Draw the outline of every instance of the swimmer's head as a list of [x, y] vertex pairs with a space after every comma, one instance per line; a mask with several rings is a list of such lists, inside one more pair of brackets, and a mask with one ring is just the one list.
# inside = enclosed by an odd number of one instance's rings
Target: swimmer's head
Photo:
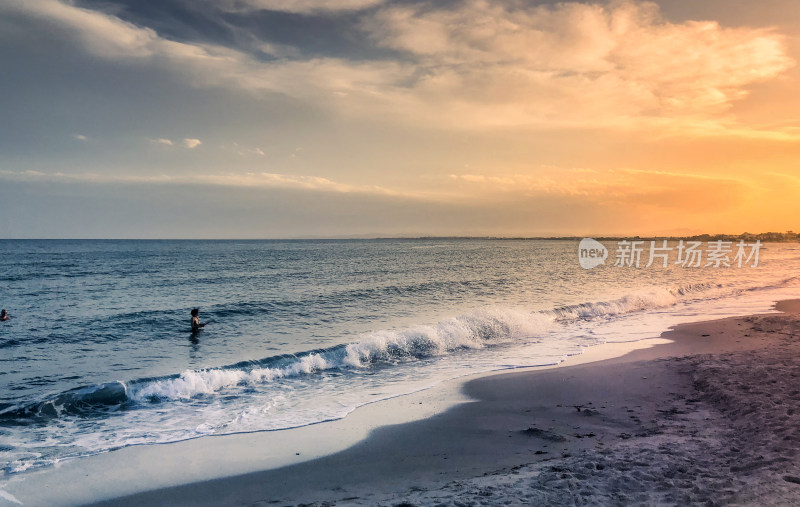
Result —
[[199, 311], [200, 310], [196, 308], [191, 310], [191, 316], [198, 316]]

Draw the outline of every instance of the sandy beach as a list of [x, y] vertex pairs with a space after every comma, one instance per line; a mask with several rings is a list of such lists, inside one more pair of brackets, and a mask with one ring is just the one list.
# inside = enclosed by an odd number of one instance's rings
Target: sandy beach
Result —
[[0, 355], [0, 507], [149, 506], [795, 505], [800, 506], [800, 13], [797, 0], [730, 1], [606, 0], [197, 0], [0, 0]]
[[398, 505], [486, 505], [534, 503], [583, 504], [665, 503], [670, 504], [795, 504], [800, 497], [800, 466], [796, 460], [800, 446], [800, 300], [777, 303], [781, 312], [682, 325], [661, 335], [671, 342], [634, 351], [617, 358], [545, 370], [487, 376], [466, 382], [462, 390], [476, 402], [462, 404], [423, 420], [379, 428], [361, 442], [341, 452], [302, 463], [271, 470], [145, 492], [109, 501], [103, 505]]

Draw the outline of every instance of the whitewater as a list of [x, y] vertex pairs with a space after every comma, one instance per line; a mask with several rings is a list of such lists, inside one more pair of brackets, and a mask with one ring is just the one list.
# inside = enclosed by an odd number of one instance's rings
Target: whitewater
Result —
[[[361, 405], [422, 390], [449, 379], [481, 372], [556, 364], [592, 345], [650, 338], [676, 323], [770, 310], [772, 302], [797, 289], [800, 248], [796, 245], [766, 245], [759, 268], [628, 268], [604, 266], [588, 271], [578, 266], [577, 241], [454, 239], [411, 240], [284, 241], [0, 241], [3, 258], [2, 302], [13, 318], [0, 329], [0, 359], [5, 366], [0, 377], [0, 462], [6, 476], [126, 446], [163, 443], [214, 435], [293, 428], [341, 418]], [[208, 325], [199, 335], [189, 332], [189, 309], [197, 306]]]

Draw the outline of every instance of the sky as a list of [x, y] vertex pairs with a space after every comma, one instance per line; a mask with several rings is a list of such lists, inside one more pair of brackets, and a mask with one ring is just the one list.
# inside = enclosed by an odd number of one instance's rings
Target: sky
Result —
[[800, 13], [795, 0], [601, 1], [182, 0], [0, 0], [0, 238], [277, 238], [444, 235], [451, 236], [677, 235], [800, 230]]

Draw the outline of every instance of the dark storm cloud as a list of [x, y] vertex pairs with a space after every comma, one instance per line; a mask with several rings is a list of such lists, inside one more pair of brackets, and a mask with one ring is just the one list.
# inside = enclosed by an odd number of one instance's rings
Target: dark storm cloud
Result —
[[236, 42], [236, 28], [225, 21], [219, 9], [215, 8], [216, 3], [199, 1], [185, 2], [181, 0], [169, 0], [150, 2], [144, 2], [135, 0], [121, 1], [95, 0], [82, 0], [75, 5], [88, 9], [95, 10], [111, 14], [141, 27], [151, 28], [165, 38], [182, 41], [202, 41], [234, 46]]
[[154, 30], [162, 37], [180, 42], [217, 44], [246, 52], [257, 58], [267, 60], [285, 55], [273, 55], [263, 48], [265, 44], [288, 48], [295, 52], [291, 56], [310, 57], [339, 57], [351, 60], [368, 60], [396, 56], [396, 52], [372, 45], [361, 27], [364, 17], [374, 11], [374, 7], [362, 10], [326, 11], [299, 13], [260, 9], [256, 10], [240, 10], [224, 9], [225, 2], [205, 1], [167, 0], [155, 2], [143, 2], [136, 0], [82, 0], [78, 5], [86, 8], [111, 14], [136, 25]]

